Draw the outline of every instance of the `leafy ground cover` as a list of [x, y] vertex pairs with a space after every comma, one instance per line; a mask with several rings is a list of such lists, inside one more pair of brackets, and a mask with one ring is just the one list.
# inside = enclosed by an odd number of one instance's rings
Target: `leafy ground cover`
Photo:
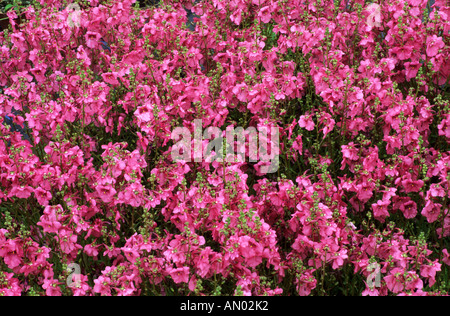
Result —
[[[223, 0], [136, 2], [132, 0], [80, 1], [41, 0], [1, 2], [4, 14], [0, 43], [0, 179], [0, 295], [447, 295], [449, 288], [450, 108], [449, 104], [450, 4], [442, 0], [430, 3], [423, 0], [365, 2], [317, 0]], [[279, 147], [277, 172], [263, 173], [264, 161], [252, 161], [248, 150], [242, 162], [175, 161], [171, 155], [175, 142], [171, 133], [180, 126], [194, 133], [194, 121], [200, 118], [206, 127], [279, 128], [279, 144], [259, 138]], [[207, 148], [208, 139], [202, 140], [201, 149]]]

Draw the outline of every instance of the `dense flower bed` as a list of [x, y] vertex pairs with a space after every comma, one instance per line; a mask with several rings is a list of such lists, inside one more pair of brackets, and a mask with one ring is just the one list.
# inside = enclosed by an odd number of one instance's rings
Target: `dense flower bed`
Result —
[[[10, 29], [0, 33], [0, 115], [4, 121], [0, 128], [0, 295], [414, 295], [446, 295], [449, 290], [449, 256], [450, 108], [449, 103], [450, 3], [438, 0], [432, 6], [425, 0], [383, 1], [373, 4], [359, 0], [246, 0], [162, 1], [156, 6], [139, 8], [134, 0], [82, 1], [71, 11], [64, 0], [40, 0], [25, 8], [19, 24], [16, 10], [8, 10]], [[278, 127], [280, 134], [279, 165], [276, 173], [261, 173], [262, 162], [250, 162], [248, 153], [244, 162], [173, 161], [171, 151], [175, 141], [170, 136], [175, 127], [185, 127], [194, 133], [194, 119], [201, 119], [204, 127]], [[196, 17], [192, 23], [187, 20], [189, 10]]]

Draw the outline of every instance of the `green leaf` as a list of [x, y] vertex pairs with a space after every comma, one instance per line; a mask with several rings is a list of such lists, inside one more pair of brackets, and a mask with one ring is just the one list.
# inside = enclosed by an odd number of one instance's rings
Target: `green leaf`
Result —
[[5, 11], [6, 12], [13, 7], [13, 4], [9, 4], [7, 5], [6, 5], [4, 9]]

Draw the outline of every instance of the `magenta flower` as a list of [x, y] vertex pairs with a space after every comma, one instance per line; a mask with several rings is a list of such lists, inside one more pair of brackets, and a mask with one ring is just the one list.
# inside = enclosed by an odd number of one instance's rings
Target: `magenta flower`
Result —
[[436, 281], [435, 277], [437, 272], [441, 271], [441, 266], [442, 266], [436, 259], [434, 262], [430, 262], [422, 265], [420, 268], [420, 275], [423, 277], [427, 278], [429, 282], [429, 286], [433, 286], [434, 285]]
[[97, 48], [101, 37], [100, 33], [88, 31], [85, 35], [85, 38], [87, 47], [92, 48]]
[[374, 217], [382, 222], [384, 222], [385, 218], [390, 216], [387, 206], [388, 207], [390, 203], [390, 201], [382, 200], [378, 200], [377, 203], [373, 204], [372, 205], [372, 206]]
[[359, 159], [359, 155], [358, 154], [359, 150], [353, 145], [356, 145], [352, 142], [351, 142], [347, 145], [341, 145], [343, 157], [353, 161], [357, 161]]
[[427, 38], [426, 44], [427, 44], [426, 50], [426, 54], [430, 57], [433, 57], [437, 55], [440, 49], [444, 48], [445, 45], [441, 37], [439, 37], [435, 34], [432, 36]]
[[239, 238], [239, 240], [240, 248], [239, 248], [241, 255], [245, 258], [248, 265], [252, 267], [255, 267], [262, 262], [262, 257], [263, 247], [252, 238], [248, 236], [243, 236]]
[[366, 9], [369, 13], [369, 14], [367, 18], [367, 23], [369, 27], [369, 31], [374, 27], [381, 27], [382, 18], [381, 13], [381, 6], [375, 3], [370, 3], [366, 8]]
[[176, 284], [177, 283], [188, 283], [189, 281], [189, 268], [187, 267], [182, 267], [180, 268], [167, 268], [168, 272]]
[[93, 291], [102, 295], [103, 296], [110, 296], [111, 294], [111, 290], [110, 286], [111, 280], [109, 277], [101, 275], [96, 279], [94, 281], [94, 286]]
[[57, 206], [46, 206], [44, 210], [44, 214], [41, 216], [40, 221], [36, 224], [43, 227], [44, 232], [53, 233], [58, 233], [59, 230], [62, 226], [60, 222], [58, 221], [58, 217], [57, 212], [62, 210], [62, 209], [59, 205]]
[[31, 187], [27, 186], [14, 186], [11, 190], [10, 192], [10, 196], [15, 196], [22, 199], [26, 199], [32, 195], [30, 194], [34, 191], [33, 190]]
[[429, 200], [426, 203], [424, 208], [422, 209], [421, 214], [426, 217], [428, 222], [431, 223], [435, 222], [439, 217], [441, 213], [441, 209], [442, 205], [438, 203], [435, 203]]
[[401, 182], [403, 186], [406, 193], [415, 192], [417, 192], [423, 187], [424, 183], [422, 180], [419, 180], [415, 181], [411, 179], [406, 179]]
[[153, 114], [152, 109], [153, 111], [153, 105], [149, 104], [146, 103], [138, 108], [134, 113], [138, 119], [139, 118], [142, 122], [148, 122], [152, 120], [153, 118]]
[[409, 219], [416, 217], [417, 213], [417, 205], [414, 201], [410, 200], [410, 201], [400, 205], [400, 209], [406, 218]]
[[8, 241], [2, 244], [0, 244], [0, 257], [3, 257], [3, 259], [5, 263], [10, 269], [14, 269], [22, 264], [22, 261], [23, 251], [17, 241], [14, 241], [10, 239]]
[[413, 51], [413, 46], [409, 45], [405, 45], [407, 46], [396, 47], [392, 49], [392, 52], [396, 54], [397, 58], [400, 60], [405, 60], [412, 57], [411, 56], [411, 55]]
[[443, 256], [443, 261], [446, 265], [450, 266], [450, 255], [447, 249], [443, 249], [442, 254], [443, 252], [444, 258]]
[[418, 71], [422, 65], [418, 62], [405, 62], [405, 68], [406, 72], [405, 73], [407, 80], [409, 80], [416, 77]]
[[103, 73], [102, 76], [103, 80], [108, 83], [114, 86], [115, 86], [119, 85], [119, 81], [117, 80], [118, 76], [117, 72], [110, 72], [106, 73]]
[[96, 190], [99, 196], [103, 202], [108, 203], [112, 201], [117, 191], [109, 185], [97, 185], [96, 188]]
[[61, 249], [63, 253], [69, 254], [73, 251], [80, 247], [80, 246], [75, 244], [77, 240], [77, 235], [73, 232], [65, 229], [61, 229], [58, 233], [58, 238], [60, 242], [61, 246]]
[[404, 270], [400, 268], [395, 268], [391, 270], [389, 275], [385, 276], [384, 279], [386, 283], [387, 288], [392, 292], [397, 294], [404, 290], [405, 284], [404, 275]]
[[261, 8], [258, 14], [258, 15], [263, 23], [269, 23], [272, 17], [271, 15], [271, 11], [269, 6], [265, 6]]
[[439, 184], [437, 184], [433, 183], [430, 187], [429, 191], [428, 191], [431, 196], [434, 197], [445, 197], [445, 192], [444, 187]]
[[46, 206], [48, 205], [52, 197], [52, 194], [49, 192], [45, 190], [40, 187], [39, 187], [34, 190], [34, 191], [36, 198], [41, 205]]
[[299, 125], [309, 131], [312, 131], [314, 128], [315, 124], [313, 120], [311, 115], [301, 115], [299, 121]]

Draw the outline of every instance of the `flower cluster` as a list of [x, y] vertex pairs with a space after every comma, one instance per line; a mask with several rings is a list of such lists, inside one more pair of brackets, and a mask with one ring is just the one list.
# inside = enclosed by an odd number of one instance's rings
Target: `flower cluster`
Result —
[[[443, 0], [430, 4], [426, 0], [382, 1], [372, 3], [361, 0], [163, 0], [151, 7], [140, 7], [136, 0], [98, 0], [74, 2], [70, 11], [61, 0], [36, 0], [21, 12], [8, 10], [9, 27], [0, 34], [0, 295], [435, 295], [446, 295], [450, 290], [445, 278], [450, 266], [450, 102], [450, 5]], [[276, 173], [261, 173], [262, 162], [173, 161], [171, 131], [180, 126], [193, 132], [195, 119], [201, 119], [204, 127], [278, 127], [280, 134], [279, 165]], [[75, 264], [80, 271], [70, 271]]]

